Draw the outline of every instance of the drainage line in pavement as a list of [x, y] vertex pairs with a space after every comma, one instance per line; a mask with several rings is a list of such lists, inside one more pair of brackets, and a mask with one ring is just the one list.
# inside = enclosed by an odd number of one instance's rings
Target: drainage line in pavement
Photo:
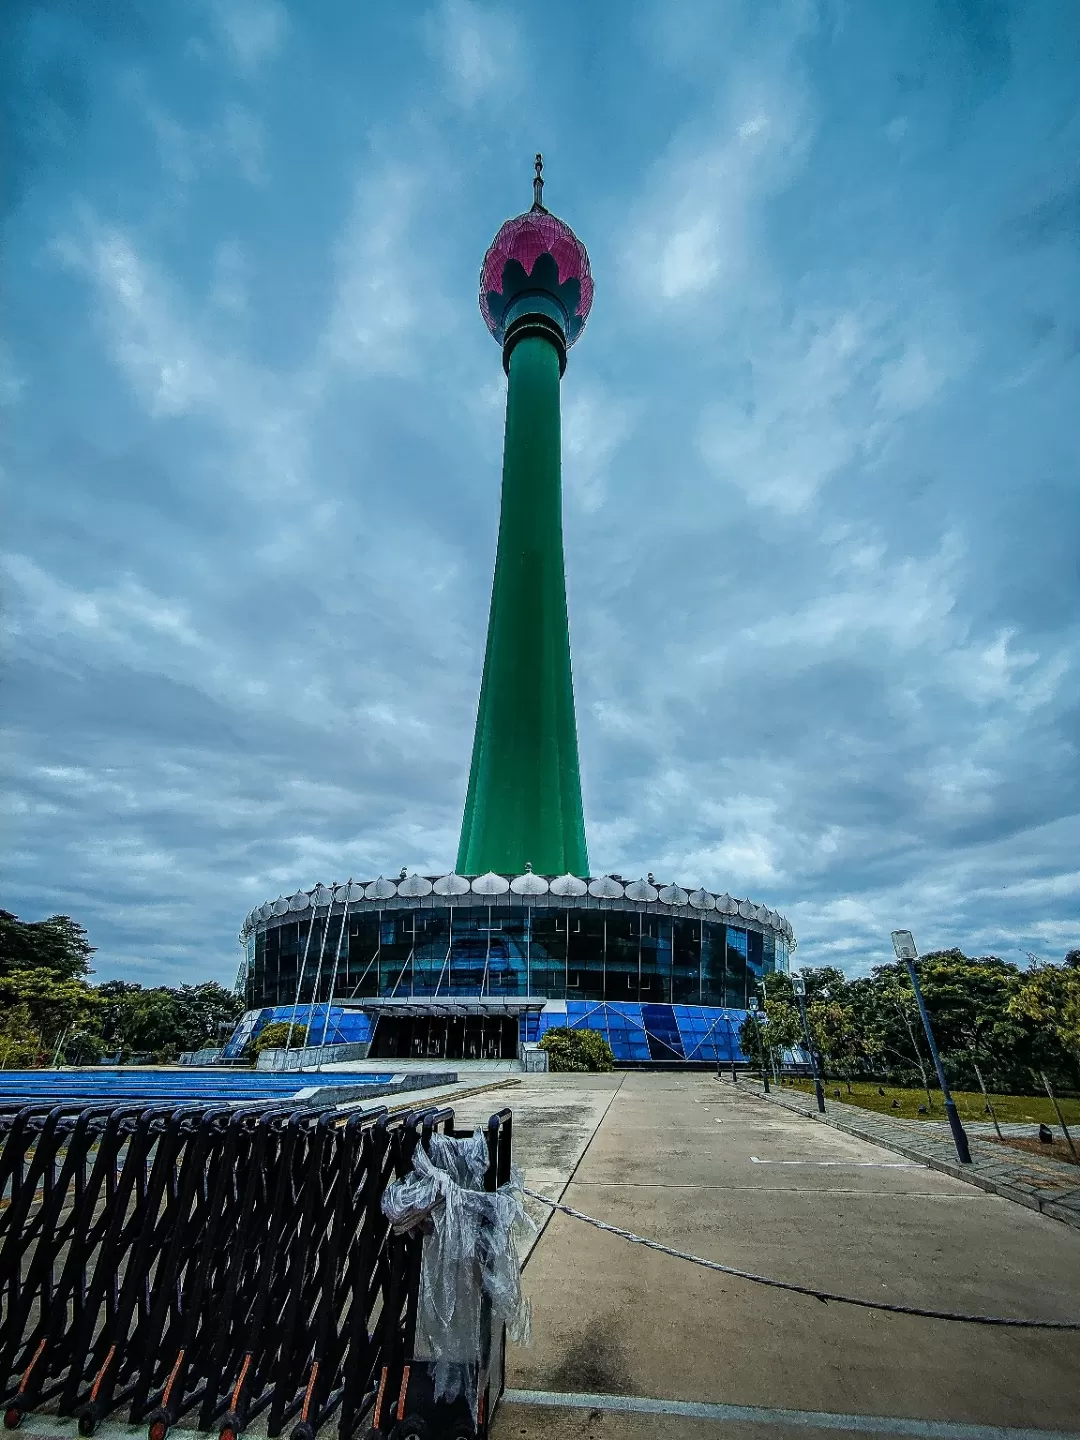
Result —
[[1080, 1440], [1076, 1433], [1030, 1428], [894, 1417], [821, 1412], [629, 1396], [506, 1389], [503, 1403], [633, 1414], [670, 1414], [692, 1419], [778, 1425], [788, 1427], [911, 1437], [915, 1440]]
[[[560, 1200], [566, 1193], [605, 1119], [627, 1078], [625, 1073], [612, 1094], [599, 1120], [580, 1155], [571, 1170], [559, 1193]], [[552, 1217], [550, 1213], [541, 1225], [521, 1267], [523, 1272], [532, 1256], [535, 1252]], [[561, 1207], [545, 1196], [525, 1190], [522, 1192], [530, 1195], [555, 1209]]]
[[760, 1275], [684, 1252], [600, 1220], [559, 1202], [555, 1202], [525, 1187], [523, 1193], [570, 1217], [633, 1243], [707, 1269], [769, 1287], [809, 1296], [825, 1303], [834, 1302], [882, 1312], [939, 1320], [1008, 1328], [1071, 1331], [1080, 1331], [1080, 1320], [1046, 1320], [945, 1311], [849, 1296]]

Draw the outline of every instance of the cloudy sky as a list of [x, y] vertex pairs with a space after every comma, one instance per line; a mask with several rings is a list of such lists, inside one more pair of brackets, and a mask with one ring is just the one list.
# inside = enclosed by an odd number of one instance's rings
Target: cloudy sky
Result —
[[1071, 0], [741, 3], [357, 4], [352, 0], [11, 0], [1, 86], [14, 112], [4, 228], [6, 340], [0, 355], [4, 458], [4, 906], [30, 919], [64, 910], [88, 925], [100, 975], [169, 983], [235, 975], [237, 927], [252, 904], [321, 880], [451, 867], [463, 803], [496, 535], [504, 376], [475, 304], [480, 259], [501, 220], [528, 207], [534, 150], [547, 157], [547, 199], [588, 244], [596, 280], [596, 305], [563, 381], [567, 565], [586, 811], [592, 868], [729, 889], [789, 915], [804, 963], [840, 963], [856, 974], [886, 956], [890, 927], [908, 925], [923, 946], [1055, 958], [1080, 941], [1080, 502], [1077, 421], [1080, 374], [1080, 12]]

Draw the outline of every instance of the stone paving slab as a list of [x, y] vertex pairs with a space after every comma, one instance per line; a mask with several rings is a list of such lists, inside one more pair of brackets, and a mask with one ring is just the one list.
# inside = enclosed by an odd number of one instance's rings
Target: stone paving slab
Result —
[[743, 1077], [737, 1085], [746, 1092], [815, 1121], [876, 1144], [949, 1175], [1016, 1202], [1080, 1229], [1080, 1169], [1056, 1159], [1007, 1150], [982, 1136], [974, 1127], [965, 1125], [973, 1164], [960, 1165], [947, 1127], [936, 1123], [892, 1118], [832, 1099], [826, 1101], [826, 1115], [819, 1115], [813, 1094], [773, 1086], [767, 1097], [758, 1081]]
[[[795, 1436], [816, 1429], [966, 1440], [1043, 1440], [1076, 1429], [1077, 1334], [960, 1325], [821, 1301], [702, 1269], [556, 1213], [532, 1253], [523, 1278], [533, 1309], [533, 1346], [508, 1349], [507, 1396], [494, 1421], [493, 1440], [647, 1440], [664, 1435]], [[1080, 1252], [1074, 1230], [918, 1161], [898, 1167], [896, 1151], [763, 1102], [759, 1092], [699, 1072], [629, 1074], [611, 1100], [566, 1187], [565, 1203], [602, 1221], [743, 1271], [866, 1299], [987, 1315], [1072, 1320], [1080, 1291]], [[573, 1096], [576, 1077], [559, 1075], [558, 1121], [600, 1095]], [[537, 1093], [520, 1135], [540, 1155], [545, 1109]]]

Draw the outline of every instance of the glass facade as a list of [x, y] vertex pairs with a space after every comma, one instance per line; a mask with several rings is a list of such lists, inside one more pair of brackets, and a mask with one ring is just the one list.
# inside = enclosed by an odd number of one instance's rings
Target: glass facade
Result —
[[521, 1039], [525, 1042], [537, 1042], [548, 1028], [560, 1026], [598, 1030], [608, 1040], [617, 1063], [685, 1062], [713, 1064], [745, 1060], [737, 1038], [746, 1013], [742, 1008], [720, 1009], [694, 1005], [672, 1004], [594, 1003], [571, 1000], [564, 1003], [550, 1002], [541, 1013], [521, 1017]]
[[700, 916], [623, 903], [600, 906], [509, 904], [501, 898], [490, 904], [364, 906], [347, 915], [341, 906], [324, 915], [281, 916], [247, 936], [248, 970], [246, 1000], [249, 1008], [386, 998], [481, 996], [652, 1006], [745, 1007], [765, 975], [788, 966], [787, 943], [775, 932]]

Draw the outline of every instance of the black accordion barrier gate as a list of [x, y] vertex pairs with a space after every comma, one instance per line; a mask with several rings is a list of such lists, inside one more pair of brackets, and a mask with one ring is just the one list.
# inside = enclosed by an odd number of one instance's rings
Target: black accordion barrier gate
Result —
[[[90, 1435], [106, 1415], [148, 1425], [149, 1440], [162, 1440], [177, 1422], [232, 1440], [264, 1411], [270, 1437], [291, 1423], [293, 1440], [307, 1440], [336, 1417], [338, 1440], [352, 1440], [378, 1400], [389, 1430], [399, 1396], [404, 1407], [416, 1319], [423, 1236], [394, 1234], [380, 1207], [385, 1186], [409, 1171], [414, 1150], [434, 1133], [456, 1134], [450, 1108], [400, 1116], [270, 1104], [0, 1105], [0, 1379], [6, 1386], [3, 1423], [12, 1430], [35, 1408], [78, 1418], [80, 1433]], [[505, 1336], [488, 1333], [478, 1365], [486, 1383], [474, 1433], [482, 1436], [502, 1390]], [[510, 1178], [511, 1116], [506, 1109], [489, 1120], [487, 1190]]]

